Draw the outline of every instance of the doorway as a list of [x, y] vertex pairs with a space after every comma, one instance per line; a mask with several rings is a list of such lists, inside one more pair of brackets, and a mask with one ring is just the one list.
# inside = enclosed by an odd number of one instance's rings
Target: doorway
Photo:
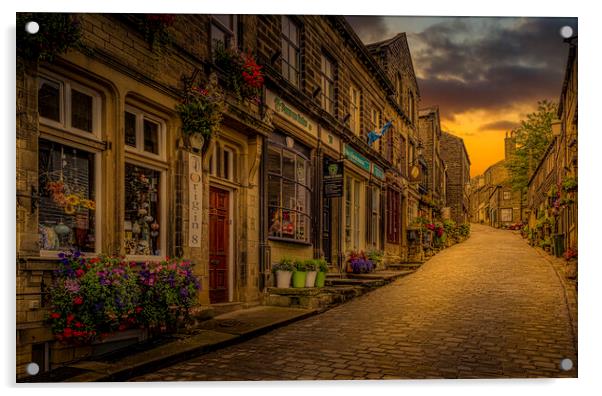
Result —
[[221, 190], [210, 186], [209, 221], [209, 295], [211, 304], [229, 302], [229, 282], [228, 265], [229, 243], [229, 191]]

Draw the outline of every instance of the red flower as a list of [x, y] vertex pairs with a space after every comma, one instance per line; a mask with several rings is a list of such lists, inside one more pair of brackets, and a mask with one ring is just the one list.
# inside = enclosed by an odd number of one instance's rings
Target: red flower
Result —
[[142, 307], [138, 306], [135, 308], [135, 312], [138, 313], [140, 313], [143, 309]]
[[118, 330], [121, 331], [125, 330], [126, 329], [126, 325], [122, 323], [122, 324], [119, 325]]
[[75, 327], [79, 328], [83, 327], [83, 324], [81, 322], [77, 321], [75, 324]]
[[73, 303], [76, 305], [80, 305], [83, 304], [83, 298], [81, 296], [77, 296], [73, 299]]
[[73, 332], [71, 328], [65, 328], [63, 331], [63, 336], [66, 338], [68, 338], [72, 336], [73, 334]]
[[61, 317], [62, 316], [58, 313], [55, 312], [51, 313], [50, 317], [53, 319], [57, 319]]
[[75, 315], [71, 313], [70, 312], [67, 316], [67, 323], [71, 323], [75, 318]]
[[85, 271], [81, 269], [79, 269], [75, 271], [76, 275], [78, 278], [82, 277], [85, 273]]

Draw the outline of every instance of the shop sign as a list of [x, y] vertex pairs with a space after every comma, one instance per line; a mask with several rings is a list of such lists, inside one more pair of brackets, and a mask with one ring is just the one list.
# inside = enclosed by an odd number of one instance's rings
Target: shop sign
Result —
[[371, 164], [369, 160], [368, 160], [348, 145], [345, 145], [345, 152], [344, 150], [345, 157], [353, 163], [357, 165], [361, 168], [370, 173], [371, 168]]
[[373, 175], [377, 178], [383, 180], [385, 179], [385, 175], [383, 169], [376, 165], [377, 164], [372, 164], [372, 175]]
[[189, 199], [189, 238], [188, 245], [191, 247], [201, 247], [202, 206], [202, 164], [200, 156], [189, 152], [188, 157], [188, 162], [189, 166], [188, 173]]
[[334, 198], [343, 196], [344, 176], [344, 161], [332, 161], [325, 158], [324, 163], [323, 175], [324, 185], [324, 198]]
[[299, 127], [313, 135], [317, 136], [317, 125], [306, 116], [295, 108], [283, 100], [273, 92], [268, 90], [266, 93], [266, 101], [268, 106], [276, 113], [290, 121], [295, 125]]
[[419, 166], [417, 165], [412, 165], [409, 171], [409, 178], [410, 182], [417, 182], [421, 181], [421, 171]]

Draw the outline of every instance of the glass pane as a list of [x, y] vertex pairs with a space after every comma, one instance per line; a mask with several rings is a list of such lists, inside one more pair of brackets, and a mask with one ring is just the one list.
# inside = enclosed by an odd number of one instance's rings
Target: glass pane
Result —
[[89, 132], [92, 132], [93, 104], [93, 97], [73, 89], [71, 91], [71, 126], [78, 129]]
[[159, 125], [151, 121], [144, 119], [143, 125], [144, 135], [144, 151], [150, 152], [155, 154], [159, 154]]
[[298, 184], [297, 189], [297, 199], [296, 203], [297, 205], [296, 209], [301, 212], [306, 213], [308, 213], [308, 198], [307, 189], [304, 187]]
[[296, 195], [295, 193], [296, 185], [294, 182], [290, 182], [283, 180], [282, 185], [282, 206], [286, 208], [292, 209], [296, 209]]
[[125, 236], [125, 248], [126, 254], [135, 255], [160, 255], [160, 225], [159, 212], [160, 208], [159, 195], [160, 172], [135, 165], [126, 163], [125, 168], [125, 224], [124, 228]]
[[94, 188], [94, 155], [90, 153], [67, 146], [40, 139], [39, 144], [39, 184], [40, 188], [39, 217], [39, 242], [41, 250], [77, 250], [85, 252], [93, 252], [95, 248], [95, 212], [96, 206]]
[[291, 21], [289, 21], [290, 30], [290, 34], [289, 37], [292, 43], [298, 46], [299, 42], [298, 37], [298, 29], [296, 25]]
[[223, 178], [230, 180], [230, 152], [224, 149], [223, 154], [223, 167], [222, 165], [223, 173]]
[[274, 173], [281, 174], [280, 151], [280, 150], [269, 146], [268, 151], [267, 166], [268, 172]]
[[295, 180], [295, 161], [296, 155], [288, 151], [284, 150], [283, 151], [283, 162], [282, 160], [283, 166], [282, 164], [283, 169], [282, 173], [284, 177], [294, 180]]
[[48, 118], [55, 121], [60, 122], [60, 84], [52, 82], [46, 80], [42, 80], [38, 92], [38, 109], [40, 117]]
[[280, 208], [274, 207], [269, 207], [269, 236], [282, 237], [281, 231], [282, 227], [282, 212]]
[[219, 15], [213, 15], [213, 17], [223, 24], [226, 27], [231, 31], [233, 31], [233, 16], [228, 14], [221, 14]]
[[283, 15], [281, 19], [282, 27], [282, 31], [283, 35], [288, 37], [289, 35], [289, 21], [288, 17], [284, 16]]
[[125, 111], [125, 144], [132, 147], [136, 147], [136, 115]]
[[276, 176], [268, 176], [268, 191], [267, 189], [268, 197], [268, 206], [281, 206], [280, 191], [280, 184], [281, 178]]
[[291, 211], [283, 209], [282, 212], [282, 237], [287, 238], [295, 238], [295, 229], [296, 221], [295, 223], [296, 214]]
[[302, 159], [298, 157], [297, 158], [297, 175], [296, 179], [299, 183], [307, 185], [309, 183], [306, 179], [307, 174], [306, 169], [306, 162]]
[[297, 223], [295, 239], [299, 240], [300, 241], [308, 241], [309, 231], [308, 233], [309, 225], [309, 219], [305, 216], [301, 215], [297, 215]]
[[213, 23], [211, 26], [211, 43], [213, 48], [215, 48], [216, 44], [216, 42], [221, 42], [223, 46], [227, 45], [225, 32], [215, 25]]

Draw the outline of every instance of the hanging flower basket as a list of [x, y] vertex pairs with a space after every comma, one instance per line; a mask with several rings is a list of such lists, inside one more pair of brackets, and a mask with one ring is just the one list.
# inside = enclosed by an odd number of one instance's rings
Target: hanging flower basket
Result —
[[261, 66], [257, 64], [255, 58], [249, 53], [243, 53], [235, 48], [227, 48], [220, 42], [216, 42], [213, 55], [215, 64], [220, 71], [222, 80], [226, 89], [234, 93], [239, 100], [249, 99], [250, 100], [259, 101], [261, 90], [264, 84], [264, 77]]

